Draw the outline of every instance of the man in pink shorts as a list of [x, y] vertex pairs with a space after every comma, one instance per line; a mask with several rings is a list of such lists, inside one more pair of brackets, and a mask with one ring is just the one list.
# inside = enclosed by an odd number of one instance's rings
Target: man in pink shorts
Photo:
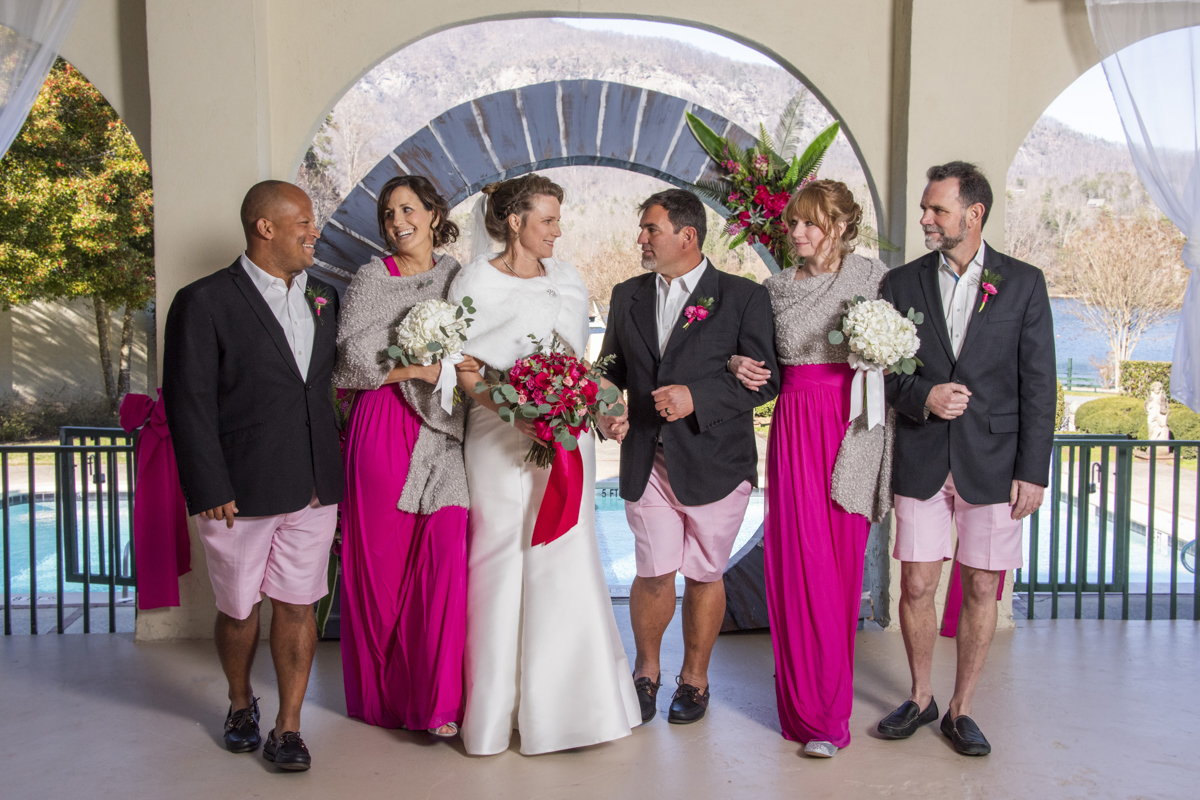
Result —
[[[775, 397], [780, 387], [775, 359], [773, 314], [766, 289], [746, 279], [716, 270], [699, 250], [706, 233], [705, 209], [695, 194], [677, 189], [657, 193], [642, 203], [639, 242], [645, 274], [615, 286], [601, 356], [615, 357], [606, 377], [628, 395], [628, 415], [621, 418], [601, 417], [602, 433], [621, 442], [620, 490], [636, 543], [637, 576], [631, 589], [630, 612], [637, 649], [634, 677], [644, 722], [654, 718], [661, 679], [659, 657], [662, 637], [675, 612], [675, 573], [685, 576], [683, 619], [685, 654], [668, 717], [671, 723], [693, 723], [704, 717], [710, 696], [706, 667], [726, 612], [723, 576], [757, 476], [757, 451], [752, 419], [753, 409]], [[746, 389], [724, 366], [733, 354], [744, 354], [763, 362], [771, 377], [757, 392]]]
[[996, 594], [1005, 571], [1023, 566], [1022, 520], [1040, 506], [1049, 475], [1056, 402], [1054, 331], [1045, 278], [1040, 270], [996, 251], [982, 241], [982, 230], [992, 203], [991, 185], [973, 164], [953, 162], [929, 169], [921, 206], [921, 222], [929, 254], [887, 274], [880, 291], [904, 315], [912, 308], [923, 315], [917, 356], [923, 364], [912, 375], [894, 374], [887, 376], [887, 398], [897, 412], [893, 478], [897, 532], [894, 556], [902, 561], [900, 620], [912, 676], [911, 697], [877, 726], [881, 736], [902, 740], [939, 716], [931, 685], [932, 654], [937, 634], [934, 600], [943, 561], [954, 557], [950, 523], [956, 526], [964, 598], [957, 636], [958, 661], [955, 689], [940, 729], [963, 755], [988, 755], [992, 747], [971, 716], [971, 704], [997, 624]]
[[215, 644], [228, 681], [230, 705], [224, 727], [225, 746], [233, 753], [254, 752], [260, 743], [258, 699], [253, 694], [249, 676], [259, 640], [259, 607], [263, 593], [272, 600], [270, 645], [279, 687], [279, 710], [263, 751], [265, 758], [284, 770], [307, 770], [312, 759], [299, 733], [300, 713], [317, 640], [313, 604], [327, 593], [327, 566], [344, 479], [331, 391], [336, 344], [338, 296], [333, 287], [307, 274], [318, 234], [309, 197], [297, 187], [280, 181], [265, 181], [249, 189], [240, 211], [247, 249], [232, 265], [179, 290], [171, 305], [165, 330], [163, 395], [186, 503], [202, 538], [217, 606]]

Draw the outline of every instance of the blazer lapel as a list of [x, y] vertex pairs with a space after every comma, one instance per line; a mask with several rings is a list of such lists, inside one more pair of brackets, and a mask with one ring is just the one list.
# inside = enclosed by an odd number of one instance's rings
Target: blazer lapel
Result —
[[[926, 300], [927, 313], [932, 317], [931, 323], [951, 363], [956, 361], [954, 351], [951, 345], [945, 318], [945, 312], [942, 301], [939, 277], [939, 259], [937, 253], [932, 253], [927, 257], [927, 261], [920, 272], [920, 281]], [[906, 309], [900, 312], [905, 313]]]
[[235, 284], [275, 344], [281, 355], [297, 379], [303, 381], [294, 355], [287, 341], [281, 326], [257, 288], [241, 266], [240, 262], [234, 262], [229, 271]]
[[656, 363], [660, 360], [656, 316], [656, 307], [657, 291], [655, 274], [649, 272], [631, 299], [631, 315], [635, 326], [644, 340]]
[[[996, 298], [990, 299], [982, 313], [978, 307], [981, 290], [977, 287], [972, 301], [975, 305], [968, 323], [966, 335], [959, 356], [960, 360], [964, 357], [975, 341], [986, 334], [985, 328], [989, 313], [999, 296], [999, 286]], [[985, 253], [984, 268], [990, 272], [1003, 274], [1002, 268], [1003, 256], [984, 241]]]
[[694, 334], [697, 327], [707, 324], [711, 324], [712, 317], [721, 312], [719, 301], [719, 277], [716, 267], [709, 261], [695, 288], [684, 305], [684, 309], [695, 304], [699, 297], [707, 297], [713, 299], [711, 315], [703, 321], [699, 321], [685, 329], [686, 320], [682, 310], [675, 322], [663, 358], [664, 362], [678, 350], [688, 338]]

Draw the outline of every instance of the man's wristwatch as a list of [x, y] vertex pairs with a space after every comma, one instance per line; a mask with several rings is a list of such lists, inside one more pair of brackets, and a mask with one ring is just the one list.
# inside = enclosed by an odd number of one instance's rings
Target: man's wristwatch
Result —
[[926, 405], [923, 409], [923, 411], [924, 419], [928, 419], [930, 415], [930, 410]]

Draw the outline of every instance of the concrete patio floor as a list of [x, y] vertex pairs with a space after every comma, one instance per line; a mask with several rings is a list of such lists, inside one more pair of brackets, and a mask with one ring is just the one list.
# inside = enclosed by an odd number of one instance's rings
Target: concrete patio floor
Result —
[[[1193, 622], [1060, 621], [1032, 622], [996, 637], [974, 715], [995, 747], [990, 758], [960, 758], [931, 724], [903, 743], [873, 737], [876, 721], [905, 697], [909, 683], [900, 635], [870, 629], [858, 633], [853, 744], [830, 761], [807, 759], [778, 733], [769, 634], [751, 632], [720, 637], [712, 664], [713, 702], [707, 719], [693, 726], [669, 726], [664, 713], [626, 739], [586, 749], [529, 758], [513, 750], [491, 758], [468, 758], [457, 741], [432, 741], [426, 734], [376, 729], [345, 717], [338, 643], [320, 643], [301, 730], [315, 757], [310, 773], [279, 774], [257, 754], [231, 755], [220, 748], [221, 724], [227, 707], [224, 682], [210, 641], [136, 645], [128, 634], [13, 636], [0, 640], [0, 796], [7, 798], [296, 798], [689, 798], [1084, 798], [1179, 798], [1200, 796], [1200, 720], [1196, 678], [1200, 660], [1200, 626]], [[262, 697], [264, 734], [276, 711], [274, 676], [265, 643], [256, 665], [256, 690]], [[935, 655], [935, 691], [945, 703], [953, 683], [954, 644], [942, 639]], [[678, 667], [681, 652], [677, 615], [664, 657], [668, 670]], [[618, 623], [631, 651], [627, 606], [616, 606]], [[665, 711], [671, 694], [665, 686], [658, 706]]]

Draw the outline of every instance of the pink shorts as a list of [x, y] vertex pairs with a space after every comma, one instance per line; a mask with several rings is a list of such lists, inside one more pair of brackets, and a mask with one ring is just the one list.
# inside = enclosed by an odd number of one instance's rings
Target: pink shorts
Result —
[[752, 489], [747, 480], [726, 497], [715, 502], [697, 506], [685, 506], [678, 501], [670, 486], [663, 451], [659, 446], [645, 493], [639, 500], [625, 504], [627, 520], [634, 535], [637, 576], [656, 577], [679, 571], [687, 578], [700, 582], [712, 582], [722, 578], [747, 508]]
[[228, 528], [224, 520], [211, 520], [202, 515], [196, 515], [197, 528], [206, 552], [208, 570], [219, 611], [241, 621], [248, 617], [263, 594], [285, 603], [301, 605], [314, 603], [327, 594], [327, 572], [329, 555], [336, 528], [337, 505], [320, 506], [315, 499], [311, 505], [292, 513], [260, 517], [236, 517], [233, 528]]
[[893, 556], [903, 562], [929, 562], [953, 559], [955, 554], [951, 536], [951, 521], [954, 521], [958, 536], [958, 562], [972, 568], [993, 571], [1021, 568], [1023, 564], [1023, 521], [1011, 519], [1011, 506], [1006, 503], [975, 505], [964, 500], [956, 491], [951, 474], [943, 486], [931, 499], [921, 500], [899, 495], [894, 496], [897, 530]]

